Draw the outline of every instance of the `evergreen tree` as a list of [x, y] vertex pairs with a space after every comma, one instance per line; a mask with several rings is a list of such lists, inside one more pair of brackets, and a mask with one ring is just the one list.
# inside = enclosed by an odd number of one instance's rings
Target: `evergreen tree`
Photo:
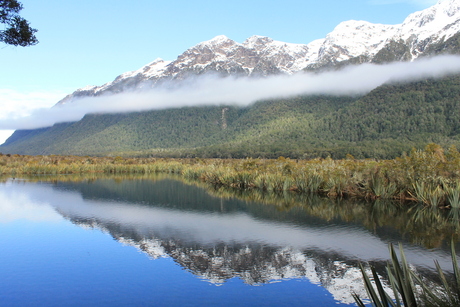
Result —
[[5, 24], [5, 29], [0, 31], [0, 41], [6, 44], [25, 47], [34, 45], [38, 43], [38, 41], [35, 35], [37, 30], [30, 27], [29, 22], [20, 16], [19, 17], [19, 13], [23, 7], [21, 3], [15, 0], [0, 0], [0, 23]]

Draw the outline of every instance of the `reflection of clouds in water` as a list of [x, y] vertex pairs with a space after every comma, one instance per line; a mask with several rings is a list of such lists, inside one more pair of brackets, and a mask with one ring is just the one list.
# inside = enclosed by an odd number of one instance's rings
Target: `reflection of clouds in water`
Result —
[[[11, 215], [17, 218], [44, 219], [58, 220], [59, 216], [50, 208], [53, 208], [67, 219], [79, 225], [90, 224], [103, 230], [117, 232], [117, 237], [124, 237], [129, 240], [131, 234], [136, 234], [137, 238], [166, 241], [170, 240], [179, 241], [188, 246], [197, 244], [203, 247], [219, 244], [257, 244], [279, 248], [288, 247], [300, 250], [316, 250], [320, 252], [338, 254], [348, 259], [367, 261], [388, 261], [388, 252], [387, 241], [357, 225], [331, 224], [326, 227], [320, 227], [308, 224], [296, 225], [286, 222], [260, 218], [256, 215], [243, 212], [222, 213], [212, 212], [200, 212], [141, 205], [129, 202], [118, 202], [99, 194], [97, 186], [83, 184], [87, 193], [93, 197], [85, 200], [79, 192], [65, 189], [56, 189], [48, 184], [12, 184], [8, 186], [0, 185], [0, 209], [7, 214], [2, 214], [2, 220]], [[427, 252], [419, 246], [405, 246], [406, 255], [414, 265], [429, 268], [433, 268], [433, 259], [438, 259], [442, 267], [448, 270], [451, 269], [450, 255], [441, 250]]]
[[[95, 220], [103, 224], [119, 224], [129, 228], [139, 234], [148, 234], [153, 233], [163, 239], [175, 238], [187, 242], [192, 242], [204, 245], [212, 245], [218, 243], [247, 243], [251, 242], [273, 246], [288, 246], [303, 249], [319, 249], [325, 251], [336, 251], [347, 257], [366, 260], [373, 259], [387, 259], [387, 249], [386, 244], [367, 232], [351, 227], [346, 228], [336, 227], [323, 228], [303, 227], [296, 227], [287, 223], [260, 220], [244, 213], [219, 214], [186, 212], [161, 208], [153, 208], [124, 204], [106, 204], [98, 202], [93, 202], [89, 204], [79, 204], [77, 213], [74, 209], [68, 210], [65, 205], [58, 205], [58, 210], [69, 217], [76, 216], [90, 220]], [[356, 248], [356, 242], [360, 242], [361, 248]]]
[[51, 207], [46, 203], [32, 200], [28, 194], [21, 193], [17, 191], [10, 191], [6, 188], [0, 188], [0, 223], [6, 223], [24, 219], [27, 220], [37, 222], [48, 221], [46, 222], [61, 221], [62, 217]]
[[[128, 237], [134, 233], [140, 238], [166, 241], [171, 240], [181, 242], [186, 245], [198, 244], [204, 248], [218, 244], [256, 244], [280, 248], [287, 247], [302, 250], [316, 250], [320, 252], [338, 254], [348, 259], [364, 261], [385, 261], [389, 260], [387, 241], [363, 228], [350, 225], [338, 225], [332, 224], [325, 227], [317, 227], [309, 225], [295, 225], [284, 222], [261, 219], [243, 212], [226, 213], [194, 212], [165, 208], [138, 205], [133, 203], [93, 200], [89, 201], [78, 198], [76, 193], [66, 193], [71, 201], [60, 201], [51, 203], [57, 211], [78, 224], [82, 225], [89, 221], [93, 226], [110, 232], [110, 228], [123, 229], [116, 237]], [[451, 270], [450, 255], [443, 250], [435, 250], [428, 253], [422, 247], [407, 245], [405, 249], [406, 255], [415, 266], [433, 269], [433, 259], [439, 260], [441, 267], [447, 271]]]

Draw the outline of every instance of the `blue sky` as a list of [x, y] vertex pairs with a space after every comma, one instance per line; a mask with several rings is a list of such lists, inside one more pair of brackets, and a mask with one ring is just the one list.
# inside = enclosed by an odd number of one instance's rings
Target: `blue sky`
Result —
[[294, 43], [308, 43], [331, 32], [340, 22], [353, 19], [386, 24], [399, 24], [411, 13], [436, 4], [436, 0], [324, 0], [320, 1], [298, 0], [268, 1], [252, 0], [215, 1], [197, 0], [193, 1], [117, 0], [106, 1], [98, 0], [49, 0], [45, 1], [21, 0], [24, 7], [22, 14], [37, 29], [38, 45], [24, 48], [2, 45], [0, 52], [1, 69], [0, 80], [0, 118], [9, 117], [36, 107], [51, 106], [66, 94], [86, 85], [101, 85], [112, 80], [121, 73], [137, 69], [159, 57], [168, 60], [173, 60], [189, 47], [222, 34], [238, 42], [242, 42], [252, 35], [268, 36], [276, 40]]

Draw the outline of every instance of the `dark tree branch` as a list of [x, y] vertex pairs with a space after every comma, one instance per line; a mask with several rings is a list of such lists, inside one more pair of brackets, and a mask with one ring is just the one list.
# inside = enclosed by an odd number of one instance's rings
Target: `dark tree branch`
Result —
[[23, 8], [21, 3], [16, 0], [0, 0], [0, 23], [5, 24], [6, 28], [5, 30], [0, 31], [0, 41], [6, 44], [25, 47], [35, 45], [39, 42], [34, 34], [38, 31], [35, 29], [30, 27], [29, 22], [23, 18], [18, 15], [20, 11]]

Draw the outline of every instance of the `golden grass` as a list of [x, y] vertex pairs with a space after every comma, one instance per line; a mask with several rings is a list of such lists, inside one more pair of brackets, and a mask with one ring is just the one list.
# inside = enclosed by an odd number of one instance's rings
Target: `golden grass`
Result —
[[423, 150], [413, 150], [410, 154], [391, 160], [357, 160], [350, 157], [343, 160], [322, 159], [302, 160], [293, 160], [281, 157], [275, 160], [263, 159], [179, 159], [61, 156], [52, 155], [44, 156], [0, 155], [0, 174], [13, 176], [53, 174], [90, 174], [94, 173], [113, 174], [147, 174], [158, 173], [177, 174], [187, 179], [199, 180], [214, 185], [242, 189], [255, 189], [274, 192], [293, 191], [300, 193], [324, 195], [334, 198], [339, 197], [351, 197], [369, 199], [390, 199], [411, 200], [435, 207], [459, 207], [460, 171], [460, 153], [453, 147], [446, 152], [438, 145], [430, 144]]

